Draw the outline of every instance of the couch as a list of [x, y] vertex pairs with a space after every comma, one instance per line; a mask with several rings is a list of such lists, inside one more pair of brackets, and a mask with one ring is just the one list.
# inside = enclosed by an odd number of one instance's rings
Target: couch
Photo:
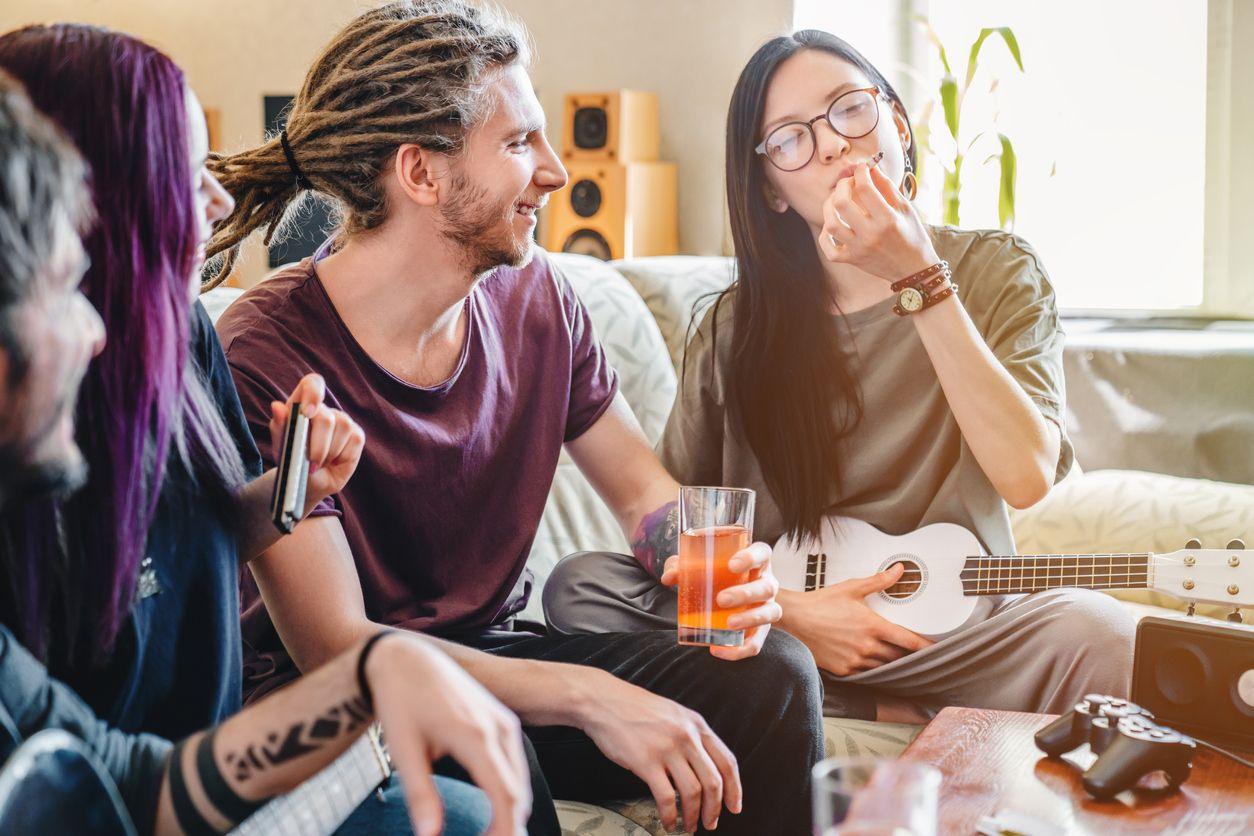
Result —
[[[1175, 551], [1193, 536], [1209, 547], [1223, 547], [1230, 539], [1254, 534], [1254, 487], [1145, 472], [1111, 469], [1082, 473], [1077, 469], [1035, 507], [1011, 515], [1019, 551], [1026, 553]], [[606, 263], [585, 256], [551, 254], [588, 309], [600, 339], [620, 375], [622, 391], [651, 441], [658, 441], [675, 395], [679, 364], [692, 320], [731, 279], [731, 261], [725, 258], [681, 256], [646, 258]], [[556, 562], [566, 554], [583, 549], [628, 550], [627, 542], [612, 516], [566, 454], [562, 455], [528, 563], [537, 580], [525, 618], [543, 621], [539, 592]], [[663, 833], [651, 801], [626, 800], [598, 806], [571, 802], [558, 803], [564, 831], [587, 836], [657, 836]], [[895, 756], [915, 737], [920, 726], [828, 718], [825, 722], [828, 754]], [[1141, 591], [1115, 593], [1140, 615], [1178, 611], [1180, 603], [1162, 593]], [[201, 297], [214, 319], [241, 291], [221, 287]]]

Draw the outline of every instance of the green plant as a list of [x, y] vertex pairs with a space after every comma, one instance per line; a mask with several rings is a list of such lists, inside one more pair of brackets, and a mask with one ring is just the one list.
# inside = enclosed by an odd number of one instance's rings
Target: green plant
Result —
[[[944, 73], [939, 85], [939, 99], [943, 112], [945, 124], [954, 142], [952, 158], [944, 159], [931, 147], [929, 131], [924, 127], [918, 138], [921, 147], [940, 161], [945, 173], [942, 197], [942, 215], [944, 224], [958, 225], [963, 162], [979, 140], [992, 132], [992, 126], [978, 132], [963, 145], [959, 137], [963, 106], [976, 74], [980, 52], [986, 40], [992, 35], [998, 35], [1005, 44], [1021, 73], [1023, 68], [1018, 42], [1010, 27], [983, 28], [970, 47], [965, 76], [960, 84], [952, 69], [944, 45], [926, 18], [919, 17], [919, 21], [928, 33], [929, 39], [938, 52]], [[1000, 183], [998, 199], [998, 215], [1001, 228], [1013, 227], [1015, 211], [1016, 156], [1012, 142], [1004, 133], [996, 132], [1000, 148], [985, 159], [985, 163], [998, 158], [1000, 166]], [[924, 111], [924, 126], [932, 110], [930, 106]], [[998, 82], [994, 78], [989, 90], [995, 90]]]

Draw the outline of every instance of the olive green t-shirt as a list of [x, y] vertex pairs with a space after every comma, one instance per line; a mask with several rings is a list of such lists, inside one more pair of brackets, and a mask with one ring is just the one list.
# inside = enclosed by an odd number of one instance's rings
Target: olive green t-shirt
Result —
[[[838, 317], [839, 344], [864, 400], [864, 417], [842, 441], [841, 492], [831, 489], [830, 513], [863, 520], [894, 536], [929, 524], [949, 521], [972, 530], [991, 553], [1011, 554], [1015, 549], [1006, 506], [965, 442], [913, 322], [892, 312], [893, 298]], [[1053, 290], [1038, 256], [1022, 239], [1005, 232], [933, 227], [931, 231], [937, 253], [950, 264], [962, 303], [991, 350], [1046, 418], [1061, 427], [1062, 442], [1056, 478], [1061, 479], [1071, 467], [1073, 454], [1064, 424], [1063, 334], [1059, 326]], [[774, 543], [785, 532], [779, 509], [764, 482], [759, 465], [728, 407], [726, 378], [733, 333], [731, 304], [718, 305], [717, 346], [711, 347], [712, 314], [708, 314], [688, 346], [680, 390], [658, 450], [663, 462], [681, 484], [747, 487], [757, 491], [754, 538]]]

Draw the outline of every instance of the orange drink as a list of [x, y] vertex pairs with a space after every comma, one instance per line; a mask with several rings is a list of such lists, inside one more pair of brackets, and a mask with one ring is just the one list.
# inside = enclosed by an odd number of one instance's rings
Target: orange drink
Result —
[[734, 572], [728, 567], [731, 558], [750, 544], [752, 520], [753, 492], [737, 489], [681, 488], [678, 582], [678, 614], [677, 625], [680, 644], [734, 646], [743, 645], [744, 630], [728, 628], [728, 617], [745, 610], [744, 606], [724, 608], [717, 605], [717, 596], [725, 589], [748, 582], [750, 572]]

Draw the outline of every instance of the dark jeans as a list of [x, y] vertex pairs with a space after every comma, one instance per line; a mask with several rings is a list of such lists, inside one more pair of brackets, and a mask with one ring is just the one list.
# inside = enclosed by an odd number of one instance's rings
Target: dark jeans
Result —
[[[698, 712], [737, 757], [744, 794], [743, 812], [737, 816], [723, 810], [717, 833], [726, 836], [807, 836], [810, 832], [810, 769], [823, 756], [822, 691], [813, 657], [803, 644], [783, 631], [772, 630], [759, 656], [731, 663], [713, 658], [705, 648], [679, 646], [673, 630], [567, 636], [490, 630], [476, 635], [455, 637], [460, 642], [498, 655], [596, 667]], [[607, 759], [584, 733], [571, 727], [526, 728], [533, 761], [534, 810], [528, 833], [561, 836], [552, 802], [553, 797], [592, 803], [649, 796], [648, 788], [638, 777]], [[561, 701], [564, 695], [554, 692], [553, 701]]]

